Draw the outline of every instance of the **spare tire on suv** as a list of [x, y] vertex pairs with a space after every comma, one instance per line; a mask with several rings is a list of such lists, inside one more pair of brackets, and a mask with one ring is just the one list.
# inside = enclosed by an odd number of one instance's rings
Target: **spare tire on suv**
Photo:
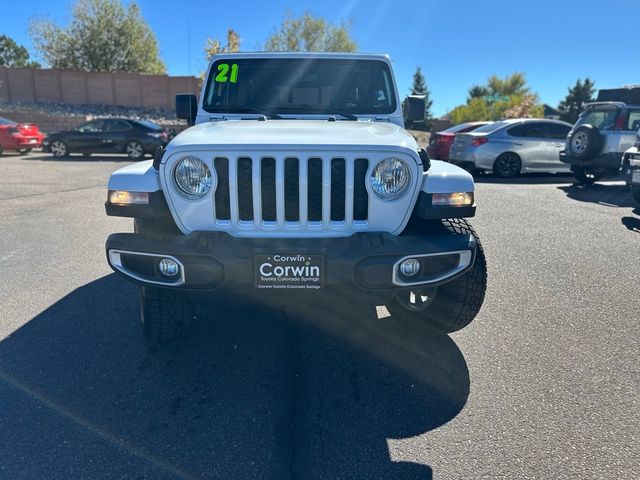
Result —
[[597, 128], [589, 124], [585, 124], [576, 129], [571, 136], [568, 148], [572, 156], [584, 160], [588, 159], [596, 155], [601, 151], [603, 144], [603, 138]]

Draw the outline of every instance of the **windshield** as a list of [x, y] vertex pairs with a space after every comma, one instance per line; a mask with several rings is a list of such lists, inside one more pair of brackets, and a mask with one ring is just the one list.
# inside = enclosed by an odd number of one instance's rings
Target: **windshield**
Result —
[[137, 120], [138, 123], [152, 130], [158, 130], [158, 131], [163, 129], [164, 128], [150, 121], [146, 120]]
[[0, 125], [13, 125], [17, 123], [13, 121], [5, 118], [0, 117]]
[[575, 126], [590, 124], [599, 130], [613, 130], [615, 126], [615, 123], [619, 110], [615, 108], [592, 108], [585, 111], [579, 118]]
[[396, 110], [396, 101], [391, 74], [386, 62], [375, 60], [313, 59], [307, 58], [244, 58], [240, 59], [221, 59], [213, 64], [206, 88], [203, 107], [207, 112], [232, 113], [311, 114], [390, 114]]
[[482, 123], [474, 123], [471, 122], [467, 123], [459, 124], [448, 128], [439, 133], [462, 133], [476, 130], [486, 124]]
[[495, 123], [490, 123], [474, 130], [472, 131], [475, 133], [490, 133], [499, 129], [507, 125], [509, 125], [509, 122], [493, 122]]

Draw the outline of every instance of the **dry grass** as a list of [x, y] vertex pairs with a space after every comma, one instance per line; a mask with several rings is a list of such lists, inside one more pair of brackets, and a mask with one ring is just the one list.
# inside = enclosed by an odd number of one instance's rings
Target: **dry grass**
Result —
[[413, 135], [417, 142], [420, 147], [425, 148], [427, 147], [430, 137], [430, 132], [421, 131], [413, 130], [409, 130], [409, 132]]

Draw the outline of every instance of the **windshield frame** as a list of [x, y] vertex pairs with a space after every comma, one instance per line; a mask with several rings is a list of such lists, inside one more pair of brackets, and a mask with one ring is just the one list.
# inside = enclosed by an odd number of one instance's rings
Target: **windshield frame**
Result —
[[345, 120], [349, 115], [366, 116], [390, 116], [396, 114], [399, 106], [398, 93], [392, 69], [389, 63], [381, 58], [371, 58], [361, 57], [353, 58], [333, 56], [320, 57], [310, 56], [267, 56], [221, 55], [213, 58], [209, 68], [207, 78], [202, 90], [201, 110], [208, 114], [227, 115], [254, 115], [261, 116], [256, 105], [247, 105], [245, 109], [232, 106], [213, 106], [208, 104], [207, 100], [215, 77], [216, 65], [223, 63], [232, 63], [236, 61], [266, 61], [327, 62], [378, 62], [384, 74], [390, 101], [388, 107], [381, 109], [367, 109], [355, 108], [351, 109], [345, 106], [339, 110], [335, 109], [333, 105], [326, 108], [316, 108], [309, 106], [281, 106], [263, 114], [266, 115], [273, 115], [277, 118], [296, 117], [338, 117]]

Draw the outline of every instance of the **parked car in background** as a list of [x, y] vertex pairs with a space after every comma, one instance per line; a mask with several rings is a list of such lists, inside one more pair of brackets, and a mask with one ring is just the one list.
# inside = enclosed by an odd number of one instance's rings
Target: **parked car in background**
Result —
[[569, 172], [569, 166], [559, 161], [559, 152], [563, 148], [566, 136], [571, 129], [571, 124], [557, 120], [537, 119], [510, 119], [485, 125], [467, 133], [457, 134], [450, 152], [449, 161], [471, 170], [491, 171], [496, 175], [503, 178], [511, 178], [525, 172]]
[[146, 120], [134, 120], [118, 118], [93, 120], [81, 125], [73, 130], [57, 132], [50, 135], [43, 141], [43, 149], [53, 154], [54, 157], [65, 157], [72, 153], [80, 153], [86, 156], [95, 153], [125, 153], [133, 160], [142, 160], [146, 154], [153, 154], [158, 147], [165, 146], [168, 142], [168, 131], [158, 125]]
[[625, 152], [622, 161], [622, 170], [625, 180], [631, 191], [633, 198], [640, 204], [640, 130], [637, 131], [634, 145]]
[[30, 123], [18, 123], [12, 120], [0, 117], [0, 155], [5, 151], [16, 151], [23, 155], [29, 153], [32, 149], [41, 147], [42, 142], [44, 138], [44, 134], [39, 129], [38, 125]]
[[449, 152], [454, 141], [456, 134], [470, 132], [482, 126], [486, 125], [491, 122], [469, 122], [457, 125], [456, 125], [442, 131], [432, 134], [427, 149], [429, 156], [434, 159], [447, 160], [449, 155]]
[[600, 90], [597, 102], [586, 104], [584, 109], [572, 130], [568, 134], [564, 148], [560, 155], [560, 160], [571, 166], [571, 170], [578, 181], [583, 184], [591, 184], [606, 175], [618, 175], [622, 156], [634, 143], [637, 130], [640, 128], [640, 87]]

